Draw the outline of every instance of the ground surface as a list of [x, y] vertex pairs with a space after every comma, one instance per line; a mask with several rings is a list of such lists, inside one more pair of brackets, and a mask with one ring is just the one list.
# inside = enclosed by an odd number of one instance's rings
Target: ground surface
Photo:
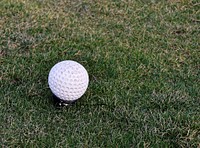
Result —
[[[120, 1], [116, 0], [111, 1], [89, 0], [82, 1], [66, 0], [28, 0], [0, 0], [0, 7], [0, 81], [1, 90], [0, 95], [0, 141], [3, 146], [52, 147], [154, 147], [196, 147], [200, 146], [200, 72], [199, 27], [200, 19], [199, 9], [200, 5], [197, 0], [170, 0], [166, 1], [150, 0], [135, 1], [129, 0]], [[90, 76], [90, 84], [86, 93], [76, 105], [68, 108], [56, 109], [53, 104], [47, 82], [48, 73], [52, 66], [58, 62], [67, 59], [71, 59], [77, 61], [86, 67]]]

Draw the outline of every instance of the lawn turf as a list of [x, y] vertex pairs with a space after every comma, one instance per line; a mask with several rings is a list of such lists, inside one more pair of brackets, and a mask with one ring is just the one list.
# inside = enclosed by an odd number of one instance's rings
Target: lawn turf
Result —
[[[0, 80], [0, 139], [2, 147], [106, 147], [200, 147], [200, 74], [199, 23], [200, 19], [199, 9], [200, 5], [197, 0], [171, 0], [161, 1], [155, 0], [149, 1], [145, 0], [137, 1], [127, 0], [123, 1], [113, 0], [97, 1], [87, 0], [83, 1], [63, 0], [0, 0], [0, 67], [1, 71]], [[84, 96], [73, 106], [66, 108], [58, 109], [53, 105], [52, 96], [47, 81], [48, 74], [52, 66], [58, 62], [67, 59], [75, 60], [83, 65], [88, 71], [90, 78], [89, 88]]]

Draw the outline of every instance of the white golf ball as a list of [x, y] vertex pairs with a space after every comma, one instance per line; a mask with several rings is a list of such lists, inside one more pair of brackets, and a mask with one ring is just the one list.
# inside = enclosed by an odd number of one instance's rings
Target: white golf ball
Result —
[[60, 99], [66, 101], [74, 101], [78, 99], [86, 92], [89, 82], [89, 78], [88, 74], [86, 70], [82, 65], [77, 62], [71, 60], [67, 60], [58, 63], [51, 68], [48, 78], [48, 83], [51, 90], [54, 95]]

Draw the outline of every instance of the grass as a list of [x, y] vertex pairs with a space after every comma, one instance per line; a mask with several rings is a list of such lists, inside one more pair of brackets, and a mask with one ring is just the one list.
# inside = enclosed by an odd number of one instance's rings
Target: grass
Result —
[[[0, 64], [1, 73], [0, 77], [1, 95], [0, 106], [0, 137], [2, 147], [200, 147], [200, 82], [199, 21], [199, 4], [197, 0], [135, 1], [109, 1], [87, 0], [83, 1], [47, 0], [42, 1], [36, 0], [1, 0], [0, 5]], [[47, 81], [48, 73], [52, 66], [58, 62], [67, 59], [76, 60], [87, 68], [90, 78], [90, 85], [85, 95], [73, 106], [57, 110], [53, 105]]]

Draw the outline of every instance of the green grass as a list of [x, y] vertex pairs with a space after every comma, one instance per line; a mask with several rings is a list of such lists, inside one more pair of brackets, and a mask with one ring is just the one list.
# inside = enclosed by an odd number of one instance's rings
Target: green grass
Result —
[[[87, 0], [83, 1], [47, 0], [42, 1], [36, 0], [1, 0], [0, 5], [0, 67], [1, 71], [0, 80], [0, 139], [2, 147], [200, 147], [200, 60], [199, 37], [200, 5], [197, 0], [135, 1], [128, 0], [124, 1], [113, 0], [97, 1]], [[48, 74], [52, 66], [58, 62], [67, 59], [75, 60], [85, 66], [90, 76], [90, 83], [86, 94], [73, 106], [67, 108], [57, 109], [53, 106], [50, 90], [47, 81]]]

